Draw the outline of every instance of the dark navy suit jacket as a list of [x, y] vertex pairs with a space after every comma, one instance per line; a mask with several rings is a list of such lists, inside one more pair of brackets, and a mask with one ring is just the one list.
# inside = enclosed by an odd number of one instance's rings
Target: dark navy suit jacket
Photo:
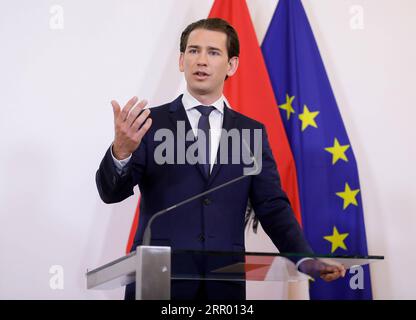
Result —
[[[261, 172], [257, 175], [250, 176], [176, 209], [155, 219], [152, 225], [152, 245], [163, 245], [170, 246], [174, 249], [240, 251], [245, 251], [244, 239], [245, 215], [247, 204], [249, 199], [263, 228], [280, 252], [301, 253], [308, 253], [312, 252], [296, 220], [288, 199], [281, 187], [279, 176], [264, 126], [260, 123], [225, 106], [224, 111], [223, 126], [224, 130], [262, 129], [262, 137]], [[154, 158], [154, 151], [161, 142], [154, 139], [155, 132], [159, 129], [170, 129], [176, 135], [178, 121], [183, 121], [187, 133], [191, 128], [182, 101], [182, 95], [170, 103], [151, 109], [152, 126], [144, 137], [139, 147], [133, 154], [124, 173], [120, 176], [116, 171], [111, 154], [108, 148], [96, 175], [96, 182], [100, 196], [105, 203], [120, 202], [133, 194], [133, 187], [138, 184], [141, 194], [139, 223], [132, 250], [141, 244], [144, 230], [150, 217], [156, 212], [197, 194], [243, 175], [244, 164], [232, 164], [230, 151], [228, 164], [215, 164], [209, 178], [205, 177], [201, 164], [157, 164]], [[254, 148], [254, 138], [249, 141], [250, 148]], [[176, 157], [178, 146], [176, 142], [173, 147]], [[186, 148], [194, 142], [185, 142]]]

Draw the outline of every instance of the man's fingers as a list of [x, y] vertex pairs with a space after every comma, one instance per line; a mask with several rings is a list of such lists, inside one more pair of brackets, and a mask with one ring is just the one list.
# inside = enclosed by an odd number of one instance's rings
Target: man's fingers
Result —
[[322, 276], [321, 278], [325, 281], [329, 282], [335, 280], [339, 278], [339, 274], [337, 273], [330, 273], [332, 274], [327, 274]]
[[148, 118], [143, 125], [137, 132], [134, 137], [138, 140], [141, 140], [146, 133], [149, 129], [150, 128], [152, 123], [152, 119], [150, 118]]
[[148, 109], [146, 109], [140, 114], [133, 123], [131, 127], [131, 130], [133, 130], [133, 132], [136, 132], [145, 121], [146, 119], [150, 114], [150, 110]]
[[114, 116], [115, 121], [119, 115], [121, 110], [120, 106], [117, 101], [113, 100], [112, 99], [111, 103], [113, 110]]
[[337, 272], [340, 276], [345, 277], [345, 275], [346, 271], [344, 266], [342, 265], [340, 266], [335, 266], [335, 272]]
[[338, 279], [341, 275], [341, 273], [337, 271], [330, 273], [328, 273], [321, 275], [321, 278], [326, 281], [332, 281]]
[[130, 111], [136, 103], [138, 99], [135, 95], [134, 97], [131, 98], [124, 107], [121, 113], [122, 119], [122, 121], [125, 121], [127, 117], [128, 116]]
[[321, 271], [321, 278], [326, 281], [332, 281], [337, 279], [341, 277], [345, 277], [346, 271], [345, 267], [343, 266], [327, 266], [322, 270]]
[[321, 275], [325, 274], [329, 274], [334, 272], [338, 270], [336, 267], [328, 265], [324, 265], [320, 270]]
[[140, 113], [147, 104], [147, 102], [146, 100], [142, 100], [130, 110], [130, 112], [127, 117], [126, 121], [128, 126], [130, 127], [134, 122]]

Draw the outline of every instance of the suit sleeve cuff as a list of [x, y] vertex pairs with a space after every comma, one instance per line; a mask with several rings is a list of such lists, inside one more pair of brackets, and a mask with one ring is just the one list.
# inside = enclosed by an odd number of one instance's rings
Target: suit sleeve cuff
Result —
[[130, 160], [132, 156], [130, 153], [130, 156], [124, 159], [120, 160], [119, 160], [115, 158], [112, 151], [113, 145], [111, 145], [110, 150], [114, 165], [115, 165], [117, 173], [120, 175], [122, 174], [123, 170]]
[[299, 268], [302, 263], [307, 260], [313, 260], [313, 258], [308, 257], [304, 257], [306, 258], [303, 258], [296, 263], [296, 267], [298, 271], [299, 270], [300, 272], [300, 269]]

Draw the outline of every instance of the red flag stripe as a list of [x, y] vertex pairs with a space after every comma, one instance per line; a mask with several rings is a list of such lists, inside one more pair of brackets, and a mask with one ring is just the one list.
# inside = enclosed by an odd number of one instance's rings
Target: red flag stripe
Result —
[[137, 229], [138, 225], [138, 221], [140, 212], [140, 203], [141, 197], [139, 196], [138, 202], [136, 208], [134, 217], [132, 225], [130, 229], [129, 237], [128, 240], [126, 248], [126, 253], [127, 255], [130, 251], [132, 244], [133, 246], [134, 239]]

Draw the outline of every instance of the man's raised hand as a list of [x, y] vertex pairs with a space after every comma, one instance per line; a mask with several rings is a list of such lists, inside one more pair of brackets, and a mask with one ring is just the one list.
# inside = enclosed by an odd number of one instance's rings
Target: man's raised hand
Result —
[[113, 144], [113, 154], [116, 159], [121, 160], [130, 156], [139, 146], [143, 137], [149, 129], [152, 123], [152, 119], [148, 117], [150, 113], [150, 109], [145, 109], [140, 115], [140, 113], [148, 103], [145, 99], [137, 103], [138, 99], [136, 96], [129, 100], [122, 110], [116, 100], [111, 101], [114, 114], [114, 120], [115, 136]]

